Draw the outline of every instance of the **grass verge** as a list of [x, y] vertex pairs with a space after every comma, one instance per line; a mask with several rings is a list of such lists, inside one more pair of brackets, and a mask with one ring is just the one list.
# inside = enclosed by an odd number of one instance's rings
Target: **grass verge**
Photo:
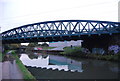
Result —
[[19, 61], [19, 57], [15, 54], [15, 51], [12, 51], [12, 54], [16, 60], [16, 63], [21, 71], [23, 75], [23, 79], [26, 81], [37, 81], [35, 78], [27, 69], [23, 64], [21, 61], [20, 59]]
[[64, 52], [61, 53], [61, 55], [71, 56], [78, 57], [86, 58], [97, 59], [101, 60], [114, 61], [120, 61], [118, 58], [120, 57], [120, 51], [119, 53], [114, 55], [110, 54], [105, 54], [103, 55], [99, 54], [95, 54], [89, 53], [91, 54], [87, 54], [83, 52], [82, 53], [82, 48], [80, 47], [76, 47], [70, 48], [72, 47], [66, 47], [65, 49], [64, 47]]
[[9, 50], [5, 51], [4, 53], [0, 52], [0, 62], [2, 62], [5, 55]]
[[41, 47], [44, 49], [42, 50], [46, 50], [55, 48], [57, 47]]

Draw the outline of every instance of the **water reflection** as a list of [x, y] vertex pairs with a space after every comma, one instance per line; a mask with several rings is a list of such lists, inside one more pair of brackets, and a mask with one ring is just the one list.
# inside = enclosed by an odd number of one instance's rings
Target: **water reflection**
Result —
[[46, 69], [52, 68], [54, 70], [55, 69], [62, 70], [63, 68], [64, 71], [68, 71], [68, 70], [72, 71], [76, 71], [77, 69], [78, 72], [82, 72], [83, 71], [82, 68], [82, 63], [80, 62], [76, 62], [75, 60], [67, 59], [67, 60], [66, 62], [66, 58], [60, 57], [56, 57], [53, 55], [49, 55], [38, 53], [34, 53], [34, 55], [32, 54], [29, 55], [25, 54], [21, 54], [20, 60], [22, 61], [24, 65], [29, 66], [35, 67], [48, 68]]
[[22, 54], [20, 58], [20, 59], [23, 63], [24, 65], [29, 66], [37, 66], [35, 67], [47, 66], [49, 63], [49, 57], [45, 58], [44, 58], [41, 56], [40, 56], [36, 58], [32, 58], [31, 60], [30, 55], [29, 56], [26, 54]]
[[[83, 59], [79, 58], [79, 60], [75, 60], [75, 59], [68, 58], [64, 56], [50, 55], [38, 53], [35, 53], [31, 54], [21, 54], [20, 60], [22, 61], [24, 65], [29, 66], [35, 67], [48, 68], [46, 69], [52, 68], [53, 70], [56, 69], [61, 70], [63, 69], [64, 71], [68, 71], [68, 70], [73, 72], [76, 71], [77, 71], [76, 76], [73, 77], [79, 78], [83, 78], [82, 79], [87, 77], [89, 80], [89, 78], [93, 78], [93, 80], [96, 76], [97, 79], [102, 79], [103, 77], [103, 79], [107, 78], [108, 79], [112, 78], [113, 79], [118, 78], [118, 71], [119, 73], [118, 63], [111, 62], [107, 61], [96, 60], [90, 59]], [[70, 76], [74, 76], [71, 74], [70, 74]]]

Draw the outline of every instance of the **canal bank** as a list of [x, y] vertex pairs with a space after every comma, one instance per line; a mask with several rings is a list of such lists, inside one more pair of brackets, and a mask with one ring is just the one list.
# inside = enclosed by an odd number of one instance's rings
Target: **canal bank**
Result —
[[[115, 50], [115, 47], [113, 45], [112, 48], [109, 52], [108, 50], [108, 52], [104, 52], [103, 54], [103, 50], [99, 49], [95, 48], [97, 49], [94, 49], [94, 52], [90, 52], [87, 48], [83, 48], [79, 46], [72, 46], [72, 45], [69, 47], [57, 47], [55, 48], [51, 47], [50, 50], [48, 46], [47, 48], [49, 49], [45, 49], [41, 48], [42, 49], [34, 47], [35, 48], [31, 50], [34, 52], [40, 53], [39, 52], [41, 53], [54, 54], [65, 56], [74, 57], [85, 58], [94, 59], [103, 60], [110, 61], [114, 61], [118, 62], [119, 61], [120, 63], [120, 60], [117, 58], [120, 58], [120, 51], [117, 52], [117, 53], [113, 51], [110, 51], [112, 50], [113, 50], [113, 47], [114, 47]], [[30, 50], [25, 51], [27, 52], [28, 51], [29, 53]]]
[[3, 55], [2, 64], [2, 81], [11, 80], [11, 81], [14, 80], [19, 80], [23, 81], [23, 75], [18, 67], [17, 63], [16, 65], [16, 60], [14, 59], [12, 55], [8, 54], [9, 53], [12, 51], [8, 51], [4, 53], [8, 53]]
[[53, 49], [49, 50], [36, 50], [31, 52], [42, 53], [46, 54], [44, 53], [49, 54], [58, 55], [63, 56], [72, 57], [75, 58], [73, 57], [82, 58], [86, 58], [93, 59], [102, 60], [111, 61], [120, 62], [120, 60], [117, 58], [120, 58], [120, 52], [119, 52], [116, 54], [98, 54], [86, 53], [81, 51], [81, 48], [77, 48], [73, 49], [69, 48], [70, 49], [58, 50], [51, 50]]
[[63, 55], [71, 57], [76, 57], [83, 58], [96, 59], [100, 60], [113, 61], [120, 62], [119, 57], [120, 59], [120, 51], [117, 53], [116, 54], [110, 53], [101, 54], [97, 53], [93, 53], [89, 52], [89, 50], [84, 48], [78, 47], [66, 47], [65, 49], [64, 47], [64, 52], [61, 52], [60, 55]]
[[23, 81], [29, 81], [27, 80], [32, 81], [36, 81], [36, 80], [26, 68], [19, 59], [15, 52], [16, 51], [11, 50], [13, 51], [7, 51], [5, 52], [2, 64], [2, 74], [3, 76], [2, 77], [3, 81], [6, 81], [6, 79], [9, 80], [13, 81], [11, 80], [16, 81], [18, 80]]
[[31, 81], [36, 81], [35, 77], [32, 75], [22, 63], [19, 59], [20, 58], [16, 55], [18, 54], [15, 54], [15, 51], [12, 51], [12, 55], [15, 57], [16, 63], [21, 71], [23, 75], [23, 79], [26, 81], [30, 80]]

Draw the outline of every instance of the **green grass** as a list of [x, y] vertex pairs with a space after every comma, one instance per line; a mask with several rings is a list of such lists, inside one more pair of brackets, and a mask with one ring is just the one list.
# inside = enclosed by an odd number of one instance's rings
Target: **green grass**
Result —
[[2, 62], [5, 55], [8, 51], [9, 50], [5, 51], [4, 53], [0, 52], [0, 62]]
[[102, 60], [113, 61], [119, 61], [119, 59], [118, 59], [120, 56], [119, 52], [118, 54], [112, 55], [110, 54], [106, 55], [94, 54], [87, 54], [86, 57], [91, 58]]
[[45, 50], [52, 49], [56, 47], [42, 47], [44, 51]]
[[82, 52], [82, 48], [80, 47], [71, 47], [73, 48], [69, 47], [65, 47], [64, 50], [65, 51], [61, 53], [61, 55], [72, 56], [84, 58], [97, 59], [101, 60], [114, 61], [119, 61], [118, 57], [120, 57], [120, 53], [114, 55], [110, 54], [105, 55], [107, 54], [103, 55], [99, 54], [86, 54]]
[[2, 60], [2, 53], [0, 51], [0, 63]]
[[83, 49], [80, 47], [71, 47], [73, 48], [69, 47], [65, 47], [64, 50], [65, 51], [60, 54], [66, 55], [79, 56], [82, 54], [83, 54], [81, 50]]
[[16, 59], [16, 63], [20, 69], [23, 75], [23, 79], [27, 81], [36, 81], [35, 77], [31, 74], [23, 64], [21, 61], [21, 59], [20, 61], [18, 57], [15, 53], [15, 51], [12, 51], [12, 54], [15, 58]]

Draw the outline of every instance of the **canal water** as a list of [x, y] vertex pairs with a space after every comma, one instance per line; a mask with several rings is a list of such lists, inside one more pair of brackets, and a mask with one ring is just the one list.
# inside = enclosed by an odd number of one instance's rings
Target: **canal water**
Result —
[[48, 54], [34, 53], [30, 53], [32, 54], [20, 54], [20, 59], [22, 62], [34, 76], [38, 79], [118, 79], [118, 73], [119, 69], [118, 67], [118, 63], [114, 62], [105, 61], [99, 60], [88, 59], [78, 58], [70, 58], [63, 56], [54, 55]]

